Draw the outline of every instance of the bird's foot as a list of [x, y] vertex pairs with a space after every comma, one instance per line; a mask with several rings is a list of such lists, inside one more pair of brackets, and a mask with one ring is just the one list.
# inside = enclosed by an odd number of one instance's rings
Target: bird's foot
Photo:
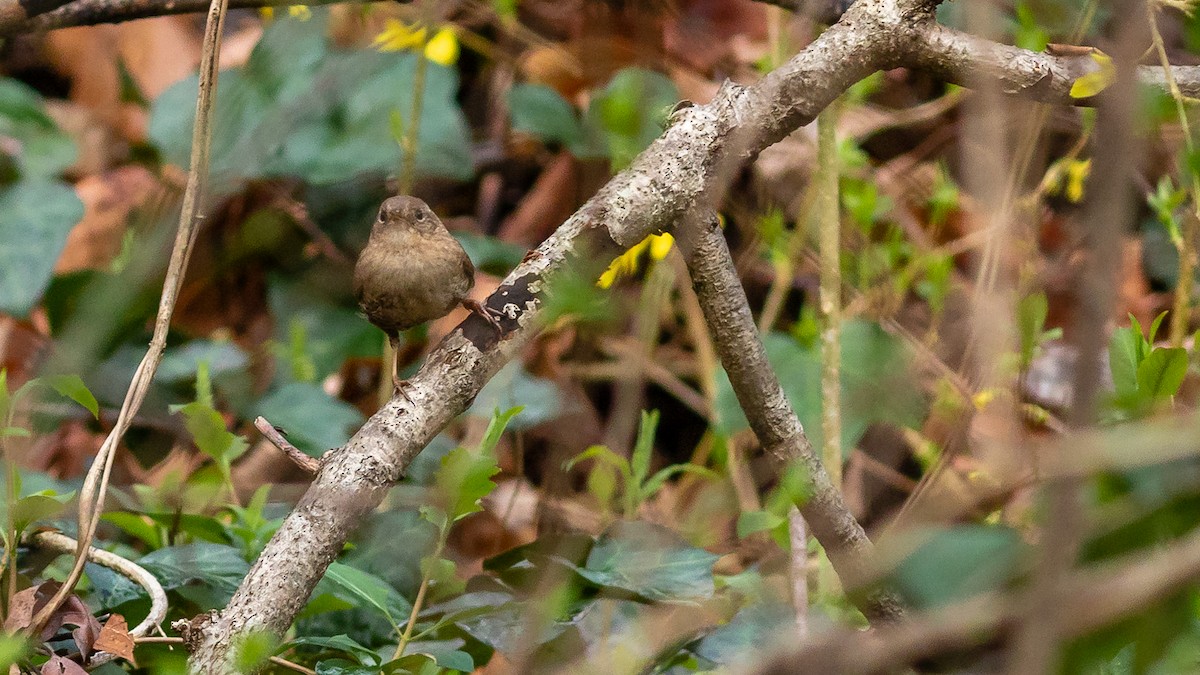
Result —
[[495, 330], [499, 337], [503, 337], [504, 333], [503, 329], [497, 317], [502, 316], [495, 310], [475, 300], [468, 298], [464, 298], [461, 302], [462, 306], [486, 320]]
[[407, 380], [402, 380], [395, 376], [392, 379], [394, 394], [402, 397], [411, 405], [415, 405], [411, 398], [409, 396], [405, 389], [409, 384]]

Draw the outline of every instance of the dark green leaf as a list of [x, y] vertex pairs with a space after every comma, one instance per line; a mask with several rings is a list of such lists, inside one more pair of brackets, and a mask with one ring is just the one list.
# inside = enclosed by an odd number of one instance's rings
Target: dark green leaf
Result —
[[691, 546], [681, 541], [675, 533], [665, 528], [641, 522], [622, 522], [614, 526], [596, 541], [583, 567], [576, 567], [576, 571], [586, 579], [602, 587], [623, 591], [648, 600], [677, 600], [710, 597], [713, 592], [712, 566], [719, 556]]
[[[214, 120], [213, 173], [235, 179], [265, 176], [298, 176], [318, 185], [338, 182], [357, 174], [394, 172], [402, 155], [391, 134], [391, 118], [394, 112], [409, 126], [417, 58], [411, 53], [385, 53], [364, 49], [338, 49], [326, 37], [324, 11], [313, 9], [314, 21], [276, 21], [266, 27], [258, 48], [244, 69], [221, 73]], [[455, 98], [459, 88], [456, 70], [429, 63], [425, 77], [417, 159], [418, 173], [467, 179], [473, 172], [468, 142], [470, 133]], [[185, 167], [190, 151], [190, 135], [197, 85], [193, 77], [164, 92], [154, 103], [148, 133], [169, 161]]]
[[895, 570], [895, 582], [904, 595], [918, 608], [933, 607], [968, 597], [977, 593], [998, 588], [1015, 574], [1023, 551], [1019, 534], [1009, 528], [971, 525], [927, 532], [927, 539]]
[[534, 136], [548, 143], [557, 143], [570, 148], [581, 142], [583, 138], [583, 131], [574, 108], [554, 90], [544, 85], [523, 83], [515, 85], [509, 92], [508, 98], [513, 130]]
[[46, 179], [56, 177], [75, 161], [77, 154], [74, 143], [68, 135], [60, 131], [46, 112], [42, 98], [34, 89], [14, 79], [0, 77], [0, 134], [16, 142], [20, 149], [16, 157], [22, 178], [33, 179]]
[[412, 608], [410, 603], [385, 581], [375, 575], [342, 563], [334, 562], [330, 566], [317, 588], [317, 593], [329, 593], [337, 597], [354, 602], [357, 606], [369, 606], [380, 612], [394, 627], [406, 620]]
[[213, 596], [222, 598], [227, 602], [249, 570], [249, 566], [236, 548], [210, 543], [197, 543], [163, 548], [143, 556], [138, 562], [158, 579], [166, 590], [180, 589], [190, 584], [199, 584], [213, 591]]
[[253, 409], [253, 414], [262, 416], [287, 431], [289, 440], [309, 455], [316, 457], [328, 450], [343, 445], [349, 437], [350, 431], [363, 423], [363, 418], [357, 409], [344, 402], [329, 396], [317, 384], [303, 383], [290, 383], [272, 391], [257, 402]]
[[290, 642], [294, 645], [319, 647], [323, 649], [337, 651], [353, 656], [359, 666], [376, 666], [376, 673], [381, 662], [377, 653], [345, 634], [341, 634], [330, 637], [316, 636], [309, 636], [297, 638]]
[[495, 410], [509, 410], [519, 405], [522, 409], [521, 414], [510, 422], [513, 430], [526, 429], [553, 420], [563, 412], [563, 394], [558, 385], [551, 380], [529, 374], [520, 363], [514, 362], [506, 365], [485, 385], [467, 413], [480, 417], [491, 417]]
[[65, 244], [68, 232], [83, 216], [83, 206], [73, 189], [61, 183], [23, 180], [0, 189], [0, 241], [5, 242], [0, 248], [0, 312], [25, 317], [40, 297], [51, 277], [54, 265]]
[[169, 348], [165, 351], [155, 379], [175, 384], [194, 381], [200, 362], [208, 363], [210, 375], [215, 378], [227, 373], [241, 371], [247, 368], [249, 362], [248, 355], [234, 343], [208, 340], [192, 340], [181, 346]]

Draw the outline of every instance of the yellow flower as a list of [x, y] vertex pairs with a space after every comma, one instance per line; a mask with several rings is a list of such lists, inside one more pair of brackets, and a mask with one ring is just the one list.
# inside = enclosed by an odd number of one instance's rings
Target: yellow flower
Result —
[[651, 258], [655, 260], [660, 260], [666, 257], [673, 245], [673, 237], [668, 233], [663, 234], [651, 235], [629, 249], [614, 260], [597, 281], [597, 287], [609, 289], [619, 277], [632, 275], [637, 271], [639, 258], [644, 251], [649, 250]]
[[1079, 203], [1083, 199], [1085, 181], [1090, 173], [1091, 163], [1090, 159], [1086, 160], [1072, 160], [1068, 165], [1066, 169], [1066, 181], [1065, 194], [1068, 200], [1073, 203]]
[[406, 24], [396, 19], [388, 19], [382, 32], [374, 39], [373, 44], [378, 50], [384, 52], [414, 50], [423, 47], [423, 52], [426, 58], [441, 65], [450, 66], [455, 64], [459, 55], [459, 45], [457, 36], [452, 28], [448, 26], [440, 28], [432, 38], [428, 38], [429, 30], [425, 27], [419, 27], [415, 24]]
[[[308, 21], [312, 16], [311, 9], [305, 5], [292, 5], [288, 7], [288, 12], [290, 16], [302, 21]], [[261, 7], [259, 11], [264, 21], [272, 21], [275, 16], [275, 7]]]
[[431, 61], [447, 67], [453, 66], [457, 61], [460, 52], [458, 39], [454, 30], [448, 27], [442, 27], [429, 41], [425, 48], [425, 56]]

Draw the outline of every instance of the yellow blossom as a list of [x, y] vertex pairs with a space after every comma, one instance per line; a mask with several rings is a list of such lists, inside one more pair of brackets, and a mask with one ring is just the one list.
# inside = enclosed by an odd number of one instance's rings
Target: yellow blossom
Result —
[[[311, 9], [305, 5], [292, 5], [288, 7], [288, 12], [290, 16], [302, 21], [308, 21], [312, 16]], [[273, 20], [275, 16], [275, 7], [262, 7], [258, 10], [263, 20], [268, 22]]]
[[423, 52], [426, 58], [441, 65], [450, 66], [455, 64], [459, 55], [459, 45], [457, 36], [450, 26], [441, 27], [430, 39], [428, 29], [424, 26], [419, 27], [415, 24], [407, 24], [396, 19], [388, 19], [382, 32], [374, 39], [373, 44], [378, 50], [384, 52], [414, 50], [423, 47]]
[[673, 237], [669, 234], [658, 234], [649, 236], [629, 249], [613, 261], [597, 281], [597, 286], [601, 288], [610, 288], [617, 279], [623, 276], [630, 276], [637, 271], [639, 258], [644, 251], [648, 250], [652, 259], [661, 260], [668, 254], [673, 245]]

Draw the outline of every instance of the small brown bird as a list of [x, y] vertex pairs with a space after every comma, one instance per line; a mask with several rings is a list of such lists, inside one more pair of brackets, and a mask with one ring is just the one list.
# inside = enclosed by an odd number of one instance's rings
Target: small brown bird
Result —
[[391, 377], [396, 391], [403, 394], [397, 368], [396, 358], [399, 334], [407, 329], [444, 316], [460, 304], [485, 318], [497, 331], [501, 330], [496, 318], [477, 302], [466, 297], [474, 283], [474, 266], [462, 247], [449, 233], [438, 217], [421, 199], [410, 196], [394, 196], [384, 201], [372, 229], [368, 243], [361, 253], [354, 270], [353, 285], [356, 300], [369, 321], [383, 330], [388, 337], [392, 347]]

